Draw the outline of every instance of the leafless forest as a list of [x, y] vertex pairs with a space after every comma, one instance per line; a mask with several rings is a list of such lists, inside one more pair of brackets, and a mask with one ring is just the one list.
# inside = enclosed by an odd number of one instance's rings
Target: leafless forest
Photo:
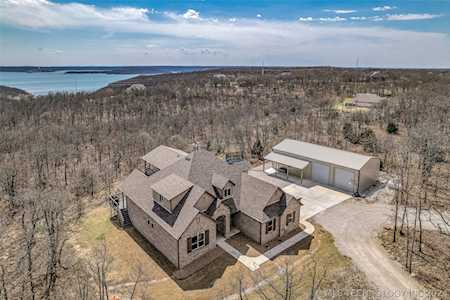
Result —
[[[392, 202], [398, 221], [389, 236], [396, 243], [402, 243], [404, 251], [399, 259], [408, 271], [414, 272], [415, 262], [432, 243], [421, 223], [421, 211], [433, 210], [439, 213], [446, 224], [450, 225], [446, 215], [450, 210], [450, 72], [421, 70], [381, 70], [314, 68], [268, 69], [249, 68], [217, 70], [194, 73], [139, 77], [117, 83], [92, 94], [59, 94], [18, 100], [0, 95], [0, 293], [0, 299], [59, 299], [66, 297], [108, 299], [108, 290], [105, 276], [108, 266], [107, 257], [100, 248], [97, 257], [78, 258], [73, 255], [67, 241], [71, 234], [71, 227], [89, 208], [89, 203], [99, 191], [110, 191], [116, 182], [137, 166], [139, 157], [158, 145], [165, 144], [189, 151], [194, 141], [219, 154], [241, 150], [247, 159], [255, 161], [269, 151], [270, 147], [284, 138], [289, 137], [378, 156], [382, 161], [383, 170], [397, 179], [397, 192]], [[387, 96], [387, 100], [372, 110], [336, 110], [336, 103], [358, 92], [369, 92]], [[443, 260], [437, 268], [445, 277], [443, 282], [450, 282], [450, 233], [445, 225], [437, 231], [447, 244], [442, 249]], [[132, 84], [144, 84], [146, 89], [126, 89]]]

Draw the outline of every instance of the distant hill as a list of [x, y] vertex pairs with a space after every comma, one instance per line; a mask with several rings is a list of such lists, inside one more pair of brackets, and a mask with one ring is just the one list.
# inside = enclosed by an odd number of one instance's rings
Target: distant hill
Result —
[[1, 96], [14, 97], [31, 96], [31, 94], [23, 90], [17, 88], [5, 86], [0, 85], [0, 94]]

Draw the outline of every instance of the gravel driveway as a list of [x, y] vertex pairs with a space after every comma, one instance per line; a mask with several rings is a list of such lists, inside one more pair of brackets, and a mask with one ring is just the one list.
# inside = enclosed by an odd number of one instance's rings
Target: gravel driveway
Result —
[[351, 257], [356, 266], [367, 275], [367, 277], [379, 290], [381, 299], [415, 299], [408, 293], [411, 291], [419, 291], [419, 284], [403, 270], [401, 265], [390, 259], [385, 251], [378, 244], [376, 237], [377, 233], [384, 224], [390, 223], [392, 214], [391, 210], [391, 206], [379, 203], [367, 204], [362, 201], [351, 199], [320, 213], [313, 218], [314, 221], [320, 224], [334, 236], [338, 248], [342, 254]]

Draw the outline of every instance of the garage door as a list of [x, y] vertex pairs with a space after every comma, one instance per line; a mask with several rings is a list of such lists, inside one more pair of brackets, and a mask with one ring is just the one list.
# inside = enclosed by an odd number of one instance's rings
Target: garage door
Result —
[[353, 178], [354, 173], [351, 171], [339, 168], [335, 168], [335, 178], [334, 185], [338, 188], [348, 191], [353, 191]]
[[329, 166], [317, 163], [312, 163], [312, 177], [313, 181], [324, 184], [329, 184], [329, 172], [330, 168]]

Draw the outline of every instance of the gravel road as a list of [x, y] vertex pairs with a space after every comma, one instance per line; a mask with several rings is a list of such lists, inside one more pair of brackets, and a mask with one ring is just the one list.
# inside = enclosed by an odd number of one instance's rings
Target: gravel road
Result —
[[383, 225], [391, 223], [392, 217], [392, 206], [381, 203], [376, 203], [368, 204], [358, 200], [350, 199], [315, 216], [313, 220], [326, 228], [334, 237], [338, 248], [342, 254], [351, 257], [357, 267], [366, 274], [368, 279], [377, 287], [380, 294], [380, 299], [419, 299], [423, 297], [415, 297], [413, 293], [420, 292], [420, 286], [408, 273], [403, 270], [401, 265], [389, 258], [387, 253], [381, 247], [376, 240], [377, 232], [381, 229]]

